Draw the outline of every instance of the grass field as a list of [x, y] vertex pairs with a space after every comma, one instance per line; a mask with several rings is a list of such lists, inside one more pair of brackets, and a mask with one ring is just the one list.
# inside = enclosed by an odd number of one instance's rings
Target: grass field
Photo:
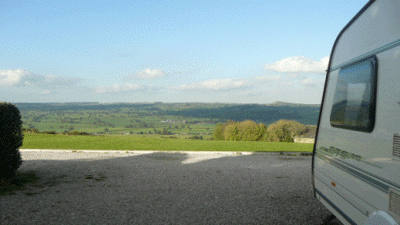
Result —
[[178, 134], [205, 135], [211, 135], [217, 123], [229, 120], [239, 121], [250, 120], [268, 125], [281, 119], [294, 120], [304, 124], [311, 125], [316, 124], [319, 113], [319, 105], [306, 105], [286, 103], [277, 103], [268, 105], [250, 104], [201, 103], [165, 103], [158, 102], [154, 103], [114, 103], [110, 104], [90, 103], [17, 103], [16, 105], [20, 111], [24, 129], [36, 129], [41, 132], [48, 131], [54, 131], [58, 133], [65, 133], [73, 131], [110, 135], [130, 133], [139, 134], [147, 134], [156, 133], [165, 134], [169, 133]]
[[168, 138], [168, 136], [163, 137], [158, 135], [98, 135], [88, 136], [37, 134], [26, 133], [24, 139], [22, 149], [61, 149], [92, 150], [152, 150], [175, 151], [237, 151], [268, 152], [312, 152], [313, 144], [265, 142], [253, 142], [231, 141], [216, 141], [200, 140], [178, 139]]

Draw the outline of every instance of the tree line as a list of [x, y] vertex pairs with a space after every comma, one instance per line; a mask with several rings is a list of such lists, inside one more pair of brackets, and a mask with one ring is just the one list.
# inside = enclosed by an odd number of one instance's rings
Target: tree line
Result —
[[213, 134], [214, 140], [239, 141], [259, 141], [282, 142], [293, 142], [295, 136], [298, 136], [308, 132], [309, 128], [305, 125], [293, 120], [280, 120], [267, 126], [262, 123], [257, 123], [251, 120], [245, 120], [240, 122], [236, 122], [232, 120], [228, 120], [227, 122], [223, 123], [218, 123], [215, 128]]

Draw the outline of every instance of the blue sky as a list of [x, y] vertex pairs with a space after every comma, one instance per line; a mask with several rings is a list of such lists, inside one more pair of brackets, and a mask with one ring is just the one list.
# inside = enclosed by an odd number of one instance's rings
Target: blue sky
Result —
[[336, 36], [352, 17], [366, 4], [368, 0], [336, 1], [311, 0], [251, 1], [226, 0], [208, 1], [101, 1], [0, 1], [0, 101], [13, 102], [156, 102], [188, 102], [269, 103], [280, 101], [299, 103], [320, 103], [328, 58]]

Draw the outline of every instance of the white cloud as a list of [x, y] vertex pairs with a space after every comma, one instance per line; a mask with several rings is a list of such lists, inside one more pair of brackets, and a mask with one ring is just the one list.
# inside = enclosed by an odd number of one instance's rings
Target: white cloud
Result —
[[293, 86], [294, 84], [294, 82], [292, 81], [282, 81], [280, 82], [279, 83], [280, 88], [281, 87], [288, 86]]
[[15, 70], [0, 70], [0, 85], [5, 86], [13, 86], [17, 85], [21, 83], [23, 78], [30, 74], [29, 72], [21, 69], [17, 69]]
[[111, 86], [96, 87], [94, 92], [97, 93], [116, 93], [123, 92], [140, 91], [149, 89], [144, 85], [136, 84], [115, 84]]
[[59, 87], [69, 87], [74, 86], [82, 79], [76, 78], [68, 78], [51, 75], [41, 75], [37, 74], [21, 69], [17, 69], [13, 70], [0, 70], [0, 85], [5, 86], [33, 86], [38, 88], [42, 88], [53, 89]]
[[300, 80], [300, 84], [305, 85], [311, 87], [312, 87], [316, 86], [318, 83], [317, 81], [311, 78], [307, 78], [307, 79]]
[[51, 93], [51, 91], [49, 90], [44, 90], [40, 93], [46, 95]]
[[264, 65], [264, 69], [277, 72], [288, 73], [296, 73], [300, 72], [313, 73], [325, 73], [326, 70], [328, 66], [329, 58], [328, 56], [323, 58], [319, 61], [314, 60], [310, 58], [308, 58], [304, 56], [295, 56], [293, 57], [285, 58], [281, 60], [274, 63], [266, 64]]
[[162, 77], [166, 75], [167, 74], [163, 71], [159, 69], [155, 69], [153, 70], [149, 68], [146, 69], [142, 71], [137, 72], [134, 74], [130, 76], [128, 76], [128, 78], [139, 79], [153, 79]]
[[237, 89], [246, 87], [250, 86], [250, 83], [242, 79], [210, 79], [212, 80], [208, 80], [198, 83], [188, 84], [184, 84], [177, 87], [174, 87], [171, 89], [176, 90], [182, 90], [186, 91], [195, 90], [226, 90]]

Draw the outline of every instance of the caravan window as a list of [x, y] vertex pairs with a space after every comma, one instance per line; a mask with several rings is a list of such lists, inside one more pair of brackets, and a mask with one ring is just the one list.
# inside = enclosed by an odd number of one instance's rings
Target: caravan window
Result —
[[339, 71], [334, 98], [334, 102], [331, 113], [330, 121], [332, 126], [347, 129], [367, 132], [371, 132], [373, 130], [375, 118], [376, 79], [377, 63], [376, 57], [370, 58], [343, 68]]

